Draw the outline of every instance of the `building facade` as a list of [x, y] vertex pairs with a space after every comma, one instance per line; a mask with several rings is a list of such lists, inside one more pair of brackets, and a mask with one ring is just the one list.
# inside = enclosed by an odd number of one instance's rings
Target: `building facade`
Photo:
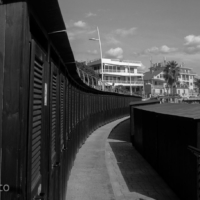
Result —
[[193, 72], [191, 68], [180, 66], [180, 70], [179, 83], [178, 83], [176, 88], [175, 89], [174, 87], [172, 92], [172, 88], [168, 88], [164, 78], [163, 76], [164, 74], [164, 70], [166, 62], [165, 61], [162, 63], [158, 63], [152, 64], [149, 71], [145, 73], [144, 74], [144, 82], [145, 94], [148, 96], [163, 96], [167, 94], [178, 94], [182, 97], [187, 97], [198, 94], [197, 93], [197, 92], [195, 84], [195, 78], [197, 74]]
[[94, 60], [89, 62], [88, 63], [87, 65], [93, 68], [96, 73], [98, 73], [104, 85], [105, 89], [111, 87], [117, 87], [121, 86], [132, 94], [134, 93], [138, 94], [142, 94], [143, 89], [144, 85], [143, 78], [143, 73], [142, 73], [138, 71], [138, 67], [142, 67], [142, 63], [139, 61], [133, 61], [123, 60], [121, 61], [117, 59], [109, 59], [103, 58], [101, 63], [101, 59]]

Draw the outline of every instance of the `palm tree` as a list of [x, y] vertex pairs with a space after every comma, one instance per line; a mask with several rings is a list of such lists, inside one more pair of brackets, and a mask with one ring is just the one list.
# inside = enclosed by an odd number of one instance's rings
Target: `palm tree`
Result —
[[180, 67], [176, 61], [168, 61], [163, 71], [164, 75], [163, 76], [167, 84], [167, 86], [169, 89], [170, 87], [173, 95], [173, 88], [177, 87], [178, 82], [179, 84], [179, 79], [178, 81], [180, 74]]

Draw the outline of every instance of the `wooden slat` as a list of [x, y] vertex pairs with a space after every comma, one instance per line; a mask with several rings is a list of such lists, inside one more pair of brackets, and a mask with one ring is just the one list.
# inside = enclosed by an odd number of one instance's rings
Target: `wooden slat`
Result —
[[33, 85], [34, 89], [40, 88], [38, 89], [42, 89], [42, 85], [34, 82], [34, 83]]
[[32, 133], [36, 133], [34, 132], [41, 130], [41, 126], [38, 126], [32, 129]]
[[32, 140], [32, 145], [37, 144], [39, 144], [37, 143], [41, 140], [41, 136], [39, 136], [35, 138]]
[[38, 151], [38, 152], [33, 155], [35, 156], [32, 156], [32, 163], [39, 157], [40, 153], [40, 151]]
[[39, 121], [33, 122], [33, 127], [35, 127], [39, 125], [41, 125], [41, 120], [37, 120]]
[[37, 100], [39, 99], [35, 100], [34, 99], [33, 104], [40, 104], [41, 105], [42, 104], [42, 100]]
[[39, 152], [40, 154], [40, 151], [41, 147], [39, 145], [32, 153], [32, 158]]
[[42, 94], [42, 93], [41, 89], [34, 88], [34, 94]]
[[33, 153], [35, 149], [41, 145], [41, 141], [38, 141], [37, 143], [32, 146], [32, 151]]
[[41, 110], [36, 110], [34, 111], [33, 112], [33, 116], [41, 114]]
[[41, 120], [41, 115], [40, 115], [33, 117], [33, 122], [40, 120]]
[[37, 175], [32, 181], [31, 187], [31, 191], [33, 191], [35, 187], [39, 180], [40, 180], [41, 176], [42, 175], [38, 174]]

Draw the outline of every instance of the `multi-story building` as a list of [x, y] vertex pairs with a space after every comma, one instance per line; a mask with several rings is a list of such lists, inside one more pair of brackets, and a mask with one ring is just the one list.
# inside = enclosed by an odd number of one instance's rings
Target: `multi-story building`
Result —
[[[172, 93], [172, 88], [168, 88], [165, 80], [163, 76], [163, 71], [165, 67], [166, 61], [165, 61], [161, 63], [159, 63], [151, 64], [150, 71], [144, 73], [144, 80], [145, 94], [148, 96], [152, 95], [153, 96], [160, 96]], [[180, 66], [180, 70], [179, 83], [178, 83], [176, 88], [173, 89], [173, 93], [179, 94], [180, 96], [185, 97], [196, 94], [196, 88], [194, 82], [195, 81], [195, 77], [197, 74], [193, 72], [191, 68]]]
[[94, 71], [98, 73], [103, 83], [105, 88], [110, 87], [122, 86], [123, 87], [132, 94], [135, 93], [142, 94], [144, 84], [143, 79], [143, 73], [138, 71], [138, 67], [142, 67], [142, 63], [139, 61], [133, 61], [123, 60], [121, 61], [117, 59], [110, 59], [102, 58], [102, 62], [101, 63], [101, 59], [99, 59], [88, 62], [88, 66], [93, 67]]

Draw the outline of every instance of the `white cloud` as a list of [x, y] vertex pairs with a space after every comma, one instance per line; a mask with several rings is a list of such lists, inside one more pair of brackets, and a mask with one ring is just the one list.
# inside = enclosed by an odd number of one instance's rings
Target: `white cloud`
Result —
[[187, 45], [200, 45], [200, 36], [190, 35], [189, 35], [184, 38], [186, 43], [184, 44]]
[[133, 27], [129, 29], [118, 29], [114, 31], [114, 34], [121, 35], [119, 36], [125, 37], [130, 35], [134, 35], [136, 32], [137, 28], [135, 27]]
[[184, 52], [188, 54], [195, 54], [200, 53], [200, 36], [190, 35], [189, 35], [185, 37]]
[[165, 45], [161, 46], [160, 48], [158, 47], [153, 47], [149, 49], [147, 49], [146, 48], [145, 53], [156, 54], [166, 54], [171, 53], [177, 51], [177, 48], [171, 47], [171, 48]]
[[123, 52], [122, 48], [118, 47], [116, 48], [112, 48], [106, 52], [106, 55], [109, 57], [120, 59], [123, 58]]
[[75, 22], [74, 25], [75, 27], [79, 27], [82, 28], [86, 27], [86, 23], [82, 21], [77, 21], [79, 22]]
[[90, 12], [86, 14], [86, 18], [87, 17], [97, 16], [98, 15]]
[[160, 51], [164, 53], [168, 53], [173, 52], [177, 50], [178, 49], [173, 47], [171, 48], [165, 45], [163, 45], [160, 49]]
[[157, 47], [151, 47], [153, 48], [146, 49], [145, 52], [148, 53], [158, 53], [159, 52], [159, 48]]

